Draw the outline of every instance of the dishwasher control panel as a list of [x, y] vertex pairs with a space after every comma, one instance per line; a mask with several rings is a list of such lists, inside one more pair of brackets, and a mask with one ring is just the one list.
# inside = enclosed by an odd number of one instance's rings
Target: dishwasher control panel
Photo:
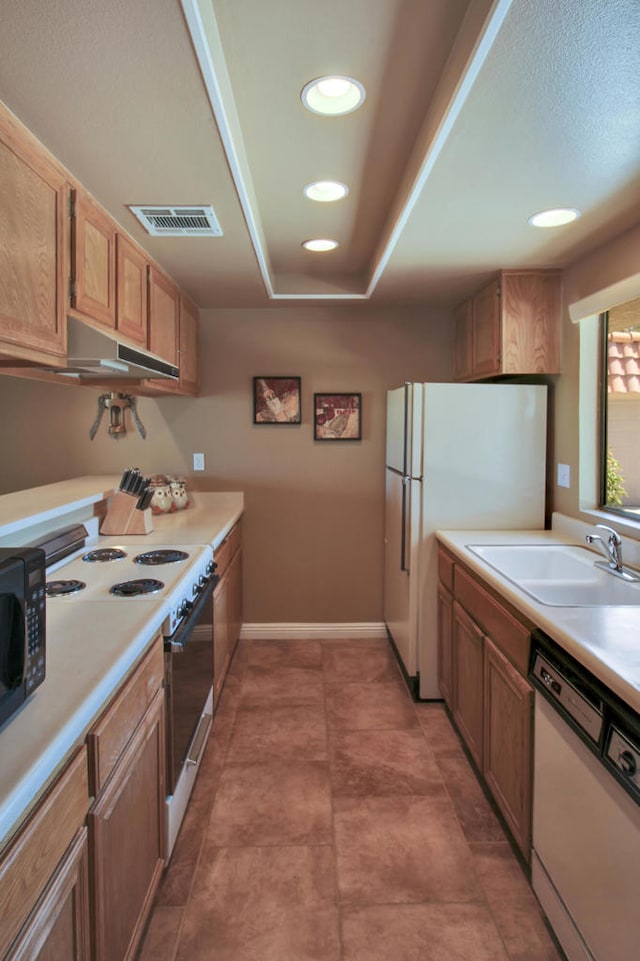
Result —
[[603, 726], [603, 717], [602, 708], [597, 699], [595, 703], [578, 690], [577, 686], [554, 665], [538, 650], [534, 659], [531, 675], [548, 699], [561, 707], [569, 715], [582, 731], [588, 735], [597, 746], [599, 742]]
[[613, 765], [628, 791], [640, 801], [640, 746], [634, 743], [612, 723], [609, 734], [605, 757]]

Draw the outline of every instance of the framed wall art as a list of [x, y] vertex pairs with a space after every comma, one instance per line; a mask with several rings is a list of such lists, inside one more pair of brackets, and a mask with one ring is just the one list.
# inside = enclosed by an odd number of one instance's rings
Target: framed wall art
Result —
[[314, 439], [320, 441], [354, 441], [361, 440], [362, 424], [361, 420], [362, 408], [362, 393], [314, 393]]
[[301, 377], [271, 377], [253, 377], [253, 422], [258, 425], [271, 424], [301, 424]]

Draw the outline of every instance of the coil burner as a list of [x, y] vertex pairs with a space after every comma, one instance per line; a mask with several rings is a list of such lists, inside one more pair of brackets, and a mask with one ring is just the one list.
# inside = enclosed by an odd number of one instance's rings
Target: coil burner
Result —
[[125, 558], [127, 555], [125, 551], [119, 548], [100, 548], [83, 555], [83, 561], [88, 562], [107, 562]]
[[189, 554], [184, 551], [173, 549], [157, 549], [137, 555], [134, 559], [137, 564], [154, 566], [158, 565], [174, 563], [185, 561], [189, 558]]
[[80, 592], [86, 588], [86, 582], [74, 579], [69, 580], [53, 580], [46, 583], [46, 595], [50, 597], [70, 595]]
[[141, 579], [135, 579], [115, 584], [110, 589], [110, 594], [125, 597], [133, 597], [152, 593], [156, 593], [164, 589], [164, 583], [158, 580], [150, 578], [143, 578]]

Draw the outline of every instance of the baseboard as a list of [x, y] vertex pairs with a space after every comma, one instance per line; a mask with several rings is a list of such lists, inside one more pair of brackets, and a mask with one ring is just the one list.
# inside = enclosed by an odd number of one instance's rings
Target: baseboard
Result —
[[286, 640], [293, 639], [310, 640], [359, 639], [387, 639], [387, 631], [384, 622], [374, 623], [285, 623], [243, 624], [241, 629], [240, 638], [244, 640]]

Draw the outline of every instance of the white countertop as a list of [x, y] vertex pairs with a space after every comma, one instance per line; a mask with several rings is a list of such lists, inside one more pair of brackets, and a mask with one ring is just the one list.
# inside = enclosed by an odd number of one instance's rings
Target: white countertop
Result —
[[[560, 607], [541, 604], [468, 549], [468, 545], [493, 544], [579, 544], [584, 547], [584, 542], [556, 531], [437, 531], [437, 538], [469, 568], [500, 593], [504, 598], [600, 679], [636, 711], [640, 711], [640, 606]], [[602, 558], [594, 554], [594, 560]]]
[[[159, 631], [166, 614], [167, 602], [129, 599], [122, 605], [97, 600], [79, 607], [47, 605], [46, 678], [19, 711], [0, 729], [0, 844], [13, 833], [70, 754], [84, 741], [84, 736]], [[233, 492], [213, 493], [195, 492], [187, 510], [154, 517], [154, 531], [144, 537], [149, 544], [211, 544], [215, 550], [243, 512], [243, 493]], [[93, 505], [113, 490], [115, 478], [83, 478], [0, 498], [1, 530], [29, 528], [30, 521], [37, 525], [51, 512], [65, 527], [65, 517], [84, 505]], [[8, 499], [12, 499], [14, 515], [9, 516]], [[65, 483], [70, 499], [64, 500]], [[116, 538], [99, 538], [106, 543]], [[126, 544], [126, 536], [116, 539]], [[37, 491], [43, 492], [39, 501]]]

